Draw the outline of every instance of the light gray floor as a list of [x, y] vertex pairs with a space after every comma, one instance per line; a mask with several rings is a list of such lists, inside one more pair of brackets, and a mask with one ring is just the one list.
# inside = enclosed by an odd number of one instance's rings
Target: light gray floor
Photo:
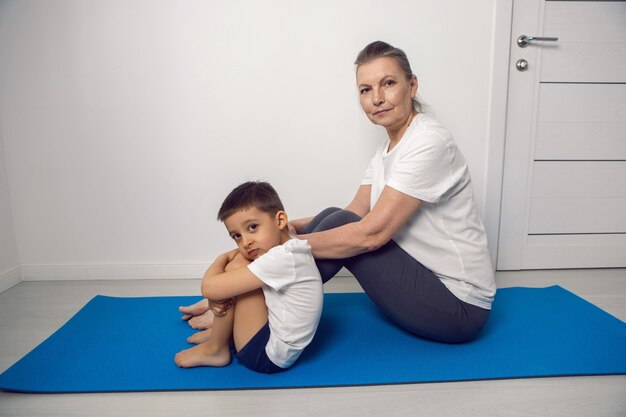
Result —
[[[20, 394], [0, 392], [0, 416], [249, 416], [414, 416], [418, 415], [449, 416], [626, 416], [626, 376], [519, 379], [510, 380], [336, 388], [236, 391], [160, 392], [87, 394]], [[199, 280], [128, 280], [124, 281], [82, 281], [24, 282], [0, 294], [0, 371], [7, 368], [55, 331], [96, 294], [116, 296], [190, 295], [198, 292]], [[590, 270], [584, 271], [551, 271], [497, 274], [499, 287], [561, 285], [604, 309], [626, 322], [626, 270]], [[353, 279], [340, 277], [326, 285], [326, 292], [348, 292], [361, 290]]]

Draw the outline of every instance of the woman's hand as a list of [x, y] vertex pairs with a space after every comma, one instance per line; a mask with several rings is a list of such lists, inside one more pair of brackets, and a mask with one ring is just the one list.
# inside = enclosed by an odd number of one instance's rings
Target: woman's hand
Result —
[[314, 217], [309, 217], [305, 218], [302, 218], [288, 221], [288, 230], [290, 235], [294, 236], [300, 233], [301, 230], [309, 224]]

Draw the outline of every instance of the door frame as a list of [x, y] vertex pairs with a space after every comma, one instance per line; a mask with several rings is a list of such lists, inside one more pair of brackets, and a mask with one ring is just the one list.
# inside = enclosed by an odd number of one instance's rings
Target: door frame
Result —
[[484, 200], [480, 203], [484, 206], [483, 217], [487, 233], [492, 263], [495, 267], [497, 263], [500, 227], [503, 177], [504, 173], [504, 158], [506, 135], [507, 108], [509, 79], [509, 65], [511, 50], [511, 41], [513, 17], [513, 0], [493, 0], [493, 21], [491, 65], [491, 90], [489, 95], [487, 129], [488, 134], [485, 176]]

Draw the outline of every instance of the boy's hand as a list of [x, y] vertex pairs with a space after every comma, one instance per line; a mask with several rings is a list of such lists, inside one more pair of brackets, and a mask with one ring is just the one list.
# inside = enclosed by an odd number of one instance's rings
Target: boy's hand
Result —
[[209, 309], [217, 316], [224, 316], [229, 308], [231, 308], [234, 302], [232, 298], [229, 298], [224, 300], [209, 300]]
[[239, 251], [240, 250], [236, 250], [236, 252], [229, 262], [225, 267], [225, 272], [231, 271], [231, 270], [247, 266], [251, 263], [251, 261], [245, 258]]
[[[246, 266], [250, 263], [239, 251], [238, 248], [225, 253], [220, 256], [221, 262], [225, 263], [224, 272], [226, 272]], [[224, 316], [229, 308], [231, 308], [234, 302], [233, 298], [229, 298], [222, 300], [209, 300], [209, 309], [217, 316]]]
[[239, 249], [235, 249], [226, 252], [222, 254], [217, 258], [216, 257], [216, 262], [220, 263], [225, 266], [232, 261], [235, 256], [239, 253]]

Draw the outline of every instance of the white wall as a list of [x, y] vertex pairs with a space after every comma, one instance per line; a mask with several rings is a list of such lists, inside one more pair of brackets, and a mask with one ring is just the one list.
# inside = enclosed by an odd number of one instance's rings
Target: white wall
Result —
[[4, 149], [1, 135], [2, 131], [0, 127], [0, 292], [1, 292], [17, 283], [21, 280], [21, 273], [13, 225], [13, 221], [10, 195], [6, 173]]
[[0, 2], [0, 120], [18, 249], [25, 279], [48, 278], [153, 276], [198, 276], [207, 262], [232, 245], [214, 215], [227, 191], [246, 179], [266, 179], [276, 186], [292, 218], [309, 215], [329, 205], [345, 205], [351, 198], [378, 142], [385, 132], [369, 123], [359, 108], [354, 79], [353, 60], [360, 49], [371, 40], [383, 39], [406, 50], [420, 82], [420, 97], [453, 133], [469, 162], [481, 213], [487, 185], [485, 177], [490, 126], [489, 114], [495, 1], [434, 0], [344, 1], [246, 1], [60, 0], [53, 2], [20, 0]]

